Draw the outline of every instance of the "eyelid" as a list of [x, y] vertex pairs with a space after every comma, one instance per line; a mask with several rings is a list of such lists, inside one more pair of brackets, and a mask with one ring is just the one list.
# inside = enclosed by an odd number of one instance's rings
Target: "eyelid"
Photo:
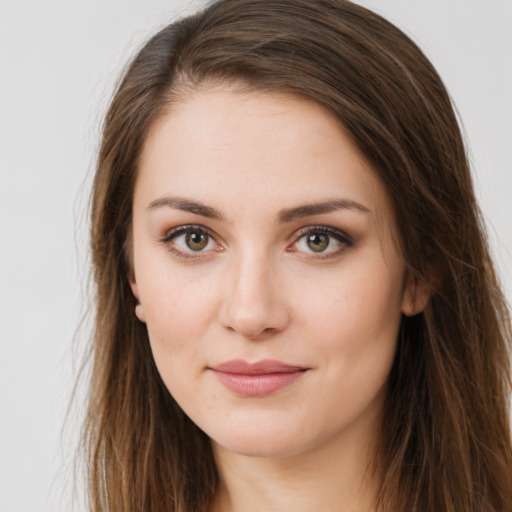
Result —
[[315, 254], [312, 250], [308, 255], [307, 258], [316, 259], [325, 259], [335, 257], [348, 249], [352, 248], [355, 244], [353, 238], [343, 231], [339, 229], [324, 225], [312, 225], [308, 226], [305, 226], [294, 233], [294, 240], [287, 250], [290, 252], [300, 252], [296, 249], [290, 249], [290, 247], [294, 247], [303, 237], [311, 233], [320, 233], [325, 234], [334, 238], [342, 245], [339, 249], [323, 253], [321, 252]]
[[[202, 225], [194, 224], [183, 225], [177, 226], [168, 230], [163, 236], [158, 239], [162, 244], [166, 245], [167, 249], [180, 259], [191, 260], [199, 258], [203, 258], [212, 252], [212, 250], [200, 251], [183, 251], [170, 244], [174, 239], [182, 235], [192, 232], [202, 232], [209, 236], [216, 245], [220, 246], [220, 250], [224, 250], [222, 246], [218, 241], [218, 236], [215, 234], [208, 228]], [[217, 249], [213, 249], [214, 252]]]
[[[309, 225], [301, 228], [293, 234], [293, 241], [286, 249], [287, 252], [304, 252], [307, 254], [306, 258], [318, 260], [336, 257], [346, 250], [352, 248], [355, 244], [353, 238], [345, 232], [339, 229], [324, 225]], [[213, 251], [221, 251], [225, 249], [220, 242], [218, 235], [205, 226], [198, 224], [188, 224], [177, 226], [167, 230], [163, 236], [159, 237], [158, 241], [167, 246], [168, 250], [177, 256], [183, 259], [188, 259], [203, 258]], [[204, 251], [183, 251], [171, 245], [170, 242], [177, 237], [194, 231], [206, 233], [219, 248], [211, 250]], [[337, 249], [325, 252], [314, 253], [313, 251], [309, 252], [299, 251], [295, 246], [302, 238], [311, 233], [321, 233], [329, 236], [335, 239], [342, 246]]]
[[196, 224], [186, 224], [177, 226], [170, 229], [159, 239], [162, 242], [168, 242], [177, 236], [189, 232], [194, 231], [200, 231], [204, 232], [214, 239], [218, 237], [208, 228], [202, 225]]

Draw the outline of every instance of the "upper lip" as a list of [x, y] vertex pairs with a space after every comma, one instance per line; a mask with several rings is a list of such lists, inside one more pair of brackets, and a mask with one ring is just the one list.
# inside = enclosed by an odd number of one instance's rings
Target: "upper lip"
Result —
[[260, 375], [276, 373], [290, 373], [307, 370], [308, 368], [300, 366], [292, 365], [276, 360], [263, 360], [251, 363], [239, 359], [237, 360], [230, 360], [209, 368], [209, 369], [220, 372], [243, 375]]

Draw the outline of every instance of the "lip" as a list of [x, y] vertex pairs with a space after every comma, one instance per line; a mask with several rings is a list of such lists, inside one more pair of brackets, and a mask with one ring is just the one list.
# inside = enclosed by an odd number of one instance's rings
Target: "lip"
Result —
[[209, 368], [226, 388], [231, 391], [242, 396], [253, 397], [264, 396], [272, 394], [296, 382], [309, 368], [289, 364], [275, 360], [262, 360], [254, 363], [250, 363], [242, 360], [231, 360]]

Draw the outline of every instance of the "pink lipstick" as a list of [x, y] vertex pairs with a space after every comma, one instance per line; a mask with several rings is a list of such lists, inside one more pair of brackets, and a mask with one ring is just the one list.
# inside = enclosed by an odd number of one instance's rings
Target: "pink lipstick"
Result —
[[309, 368], [290, 365], [276, 360], [263, 360], [252, 364], [242, 360], [231, 360], [210, 368], [222, 384], [231, 391], [240, 395], [251, 397], [265, 396], [274, 393], [298, 380]]

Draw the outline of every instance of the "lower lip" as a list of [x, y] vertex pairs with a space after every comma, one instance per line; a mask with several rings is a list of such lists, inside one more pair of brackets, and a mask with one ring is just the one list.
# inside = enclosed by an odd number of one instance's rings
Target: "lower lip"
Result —
[[264, 396], [272, 394], [294, 383], [304, 374], [306, 370], [301, 370], [290, 372], [249, 375], [243, 374], [229, 373], [213, 370], [220, 382], [228, 389], [233, 392], [243, 396], [252, 397]]

